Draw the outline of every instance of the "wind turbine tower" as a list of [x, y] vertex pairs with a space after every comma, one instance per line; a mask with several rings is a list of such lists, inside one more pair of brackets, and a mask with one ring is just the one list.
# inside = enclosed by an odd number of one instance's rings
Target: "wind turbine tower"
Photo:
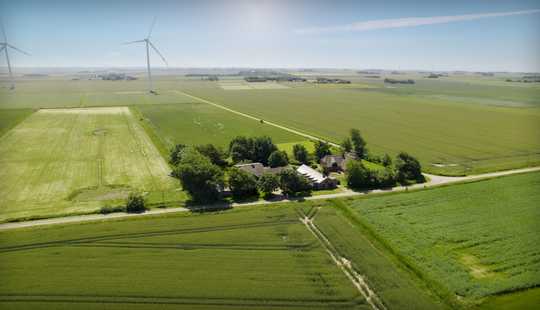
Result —
[[11, 90], [15, 89], [15, 82], [12, 71], [11, 64], [9, 56], [9, 49], [12, 49], [16, 51], [26, 55], [31, 55], [26, 52], [25, 52], [10, 44], [8, 42], [5, 30], [2, 24], [0, 24], [0, 26], [2, 29], [3, 37], [4, 41], [0, 43], [0, 54], [3, 50], [4, 51], [6, 59], [7, 66], [9, 74], [10, 82], [11, 82], [10, 89]]
[[169, 65], [164, 57], [150, 40], [151, 35], [156, 21], [156, 18], [154, 18], [149, 31], [147, 37], [141, 40], [138, 40], [125, 43], [123, 44], [145, 43], [146, 51], [147, 70], [148, 80], [148, 92], [151, 94], [157, 94], [157, 93], [153, 88], [152, 76], [151, 72], [150, 59], [150, 48], [152, 48], [160, 57], [167, 66]]

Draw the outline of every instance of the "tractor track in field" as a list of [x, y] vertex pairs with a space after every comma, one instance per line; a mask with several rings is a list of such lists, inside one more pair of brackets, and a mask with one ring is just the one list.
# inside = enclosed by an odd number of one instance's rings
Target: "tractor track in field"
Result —
[[[296, 202], [303, 200], [314, 200], [342, 198], [367, 195], [394, 192], [401, 192], [418, 189], [428, 188], [471, 181], [475, 181], [503, 176], [540, 171], [540, 167], [533, 167], [528, 168], [502, 171], [477, 175], [473, 175], [461, 177], [452, 177], [424, 174], [429, 178], [429, 182], [407, 186], [399, 186], [388, 189], [380, 189], [368, 191], [358, 191], [346, 190], [342, 192], [322, 195], [296, 198], [297, 199], [260, 200], [252, 202], [227, 204], [222, 206], [222, 208], [230, 208], [245, 207], [261, 205]], [[167, 213], [190, 212], [190, 208], [178, 207], [177, 208], [157, 209], [151, 210], [144, 213], [132, 213], [130, 214], [121, 212], [108, 214], [94, 214], [70, 216], [27, 221], [0, 223], [0, 231], [20, 228], [49, 225], [74, 223], [134, 217], [169, 214]], [[220, 205], [210, 205], [208, 206], [200, 206], [199, 210], [220, 208]]]
[[306, 227], [318, 240], [327, 252], [338, 268], [343, 272], [368, 303], [373, 310], [388, 310], [374, 291], [368, 284], [364, 276], [363, 276], [354, 269], [350, 261], [346, 258], [340, 255], [338, 250], [317, 226], [314, 222], [315, 217], [320, 207], [319, 207], [309, 214], [305, 214], [302, 210], [298, 210], [300, 217], [299, 219]]

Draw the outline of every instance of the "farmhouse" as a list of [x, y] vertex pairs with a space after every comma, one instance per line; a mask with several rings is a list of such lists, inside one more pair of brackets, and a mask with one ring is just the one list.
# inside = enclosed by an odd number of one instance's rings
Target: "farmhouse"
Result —
[[276, 167], [272, 168], [270, 167], [266, 167], [261, 163], [256, 162], [256, 163], [239, 164], [235, 165], [235, 167], [247, 172], [257, 177], [257, 178], [263, 175], [264, 173], [277, 174], [287, 168], [288, 167]]
[[327, 172], [334, 172], [345, 171], [346, 169], [346, 165], [349, 160], [356, 159], [356, 156], [352, 153], [348, 153], [344, 155], [327, 155], [322, 158], [321, 157], [320, 163], [321, 167]]
[[315, 190], [328, 189], [333, 189], [337, 187], [338, 181], [335, 179], [323, 176], [320, 172], [306, 165], [301, 165], [296, 171], [307, 178]]

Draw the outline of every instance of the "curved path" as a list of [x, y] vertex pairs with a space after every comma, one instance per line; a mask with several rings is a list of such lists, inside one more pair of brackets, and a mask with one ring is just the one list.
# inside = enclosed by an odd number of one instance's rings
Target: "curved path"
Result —
[[[347, 197], [389, 192], [400, 191], [404, 191], [410, 189], [418, 189], [438, 186], [455, 183], [479, 180], [509, 175], [538, 171], [540, 171], [540, 167], [532, 167], [530, 168], [516, 169], [483, 174], [460, 177], [450, 177], [425, 174], [429, 179], [429, 182], [407, 186], [399, 186], [389, 189], [382, 189], [367, 191], [353, 191], [348, 189], [338, 193], [311, 196], [297, 199], [290, 199], [260, 200], [252, 202], [242, 203], [233, 203], [231, 207], [241, 207], [270, 204], [291, 202], [301, 200], [312, 200], [329, 199]], [[157, 209], [151, 210], [141, 214], [115, 213], [103, 215], [104, 214], [95, 214], [74, 216], [54, 218], [39, 220], [9, 223], [0, 224], [0, 230], [5, 230], [46, 225], [76, 223], [80, 222], [95, 221], [114, 219], [132, 217], [136, 217], [190, 211], [189, 209], [181, 207], [179, 208]]]

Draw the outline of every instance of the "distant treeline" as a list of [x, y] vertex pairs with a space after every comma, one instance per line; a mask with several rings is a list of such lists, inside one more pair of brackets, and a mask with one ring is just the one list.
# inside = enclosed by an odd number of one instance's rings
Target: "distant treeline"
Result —
[[508, 82], [512, 82], [531, 83], [536, 83], [540, 82], [540, 75], [527, 75], [529, 76], [524, 76], [520, 79], [511, 79], [509, 78], [504, 81]]
[[304, 82], [307, 80], [305, 79], [300, 77], [292, 76], [271, 76], [267, 77], [257, 76], [248, 76], [244, 78], [245, 81], [250, 82], [265, 82], [269, 81], [282, 82]]
[[385, 78], [384, 83], [395, 84], [415, 84], [415, 81], [411, 79], [403, 80], [399, 80], [395, 79]]
[[352, 81], [336, 78], [331, 79], [329, 78], [319, 77], [316, 79], [316, 83], [323, 84], [350, 84], [351, 82]]

